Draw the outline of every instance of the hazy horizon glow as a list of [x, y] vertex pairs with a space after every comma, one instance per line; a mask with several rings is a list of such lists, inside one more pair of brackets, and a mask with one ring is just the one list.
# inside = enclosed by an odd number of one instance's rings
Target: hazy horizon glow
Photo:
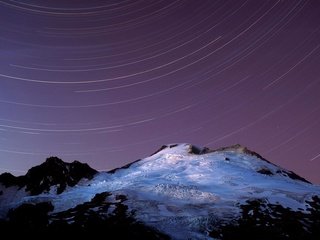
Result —
[[31, 167], [40, 163], [50, 156], [57, 156], [66, 161], [78, 160], [89, 164], [97, 170], [111, 169], [147, 156], [166, 143], [184, 142], [215, 148], [239, 143], [257, 152], [272, 162], [293, 171], [315, 183], [320, 183], [320, 32], [320, 2], [303, 0], [267, 1], [243, 0], [137, 1], [86, 1], [80, 0], [73, 3], [67, 1], [31, 0], [6, 0], [0, 2], [1, 29], [0, 42], [0, 172], [8, 171], [20, 175]]

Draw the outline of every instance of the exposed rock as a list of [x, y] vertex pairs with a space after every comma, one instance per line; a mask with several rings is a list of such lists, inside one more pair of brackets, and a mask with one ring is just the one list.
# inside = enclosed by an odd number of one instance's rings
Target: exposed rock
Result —
[[267, 175], [271, 176], [269, 175], [274, 175], [271, 170], [270, 170], [266, 168], [262, 168], [256, 171], [261, 174]]
[[44, 192], [48, 192], [52, 186], [56, 186], [56, 190], [57, 194], [61, 193], [65, 190], [67, 186], [74, 186], [83, 178], [92, 179], [97, 172], [95, 169], [90, 168], [88, 164], [84, 164], [77, 161], [71, 163], [67, 163], [56, 157], [49, 157], [45, 162], [38, 166], [34, 167], [29, 170], [25, 176], [16, 177], [9, 173], [4, 173], [0, 175], [0, 181], [5, 187], [16, 186], [20, 187], [26, 186], [26, 191], [28, 191], [33, 195], [37, 195]]

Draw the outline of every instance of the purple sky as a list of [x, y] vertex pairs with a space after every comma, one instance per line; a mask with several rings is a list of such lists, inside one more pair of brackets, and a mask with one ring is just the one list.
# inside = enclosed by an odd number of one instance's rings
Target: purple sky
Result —
[[320, 183], [320, 1], [293, 0], [271, 1], [260, 0], [156, 1], [95, 1], [3, 0], [0, 5], [0, 172], [9, 171], [15, 174], [21, 174], [31, 167], [42, 162], [51, 155], [58, 156], [67, 161], [78, 160], [89, 163], [93, 167], [100, 170], [110, 169], [149, 155], [160, 146], [167, 143], [184, 142], [215, 148], [239, 143], [259, 153], [274, 163], [294, 171], [315, 183]]

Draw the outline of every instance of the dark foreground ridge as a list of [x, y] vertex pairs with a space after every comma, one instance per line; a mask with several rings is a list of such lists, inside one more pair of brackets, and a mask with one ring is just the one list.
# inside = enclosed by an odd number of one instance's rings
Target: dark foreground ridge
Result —
[[[0, 227], [2, 235], [10, 234], [10, 236], [39, 237], [48, 236], [52, 237], [71, 236], [79, 236], [80, 239], [105, 236], [108, 239], [122, 239], [126, 240], [133, 239], [165, 240], [171, 238], [153, 228], [147, 226], [135, 219], [124, 203], [127, 199], [125, 195], [117, 195], [113, 196], [111, 192], [103, 192], [96, 195], [89, 201], [68, 210], [51, 214], [54, 209], [53, 205], [49, 202], [43, 202], [35, 204], [24, 204], [15, 209], [9, 211], [7, 220], [0, 220]], [[108, 197], [114, 197], [115, 201], [108, 201]]]

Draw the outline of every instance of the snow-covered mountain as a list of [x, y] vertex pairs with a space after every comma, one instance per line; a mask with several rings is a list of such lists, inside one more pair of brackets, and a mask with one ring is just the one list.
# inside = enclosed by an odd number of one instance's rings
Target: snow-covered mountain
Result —
[[98, 173], [87, 165], [77, 162], [69, 164], [55, 158], [48, 159], [44, 164], [29, 170], [26, 176], [20, 177], [4, 174], [0, 175], [0, 227], [5, 230], [20, 229], [28, 233], [45, 231], [52, 233], [66, 231], [86, 234], [91, 232], [100, 233], [107, 231], [110, 239], [240, 239], [244, 238], [249, 239], [320, 239], [320, 186], [314, 185], [294, 173], [272, 164], [259, 155], [239, 145], [213, 150], [206, 148], [199, 148], [189, 144], [170, 144], [162, 147], [149, 157], [134, 162], [123, 167], [107, 172]]

